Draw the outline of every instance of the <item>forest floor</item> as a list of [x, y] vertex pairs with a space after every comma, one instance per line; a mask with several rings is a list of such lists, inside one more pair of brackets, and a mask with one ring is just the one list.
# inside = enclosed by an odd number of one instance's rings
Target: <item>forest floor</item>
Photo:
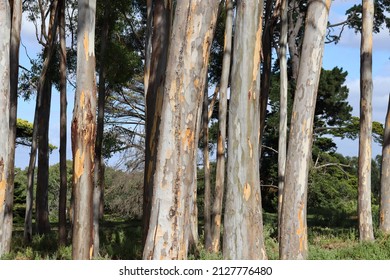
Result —
[[[317, 225], [311, 221], [318, 221], [318, 217], [308, 216], [308, 223], [309, 259], [316, 260], [390, 260], [390, 236], [386, 236], [376, 233], [376, 238], [375, 242], [359, 242], [357, 229], [351, 225], [345, 226], [332, 227], [321, 225]], [[104, 222], [101, 225], [101, 257], [98, 259], [141, 259], [142, 255], [141, 240], [141, 221], [126, 221], [111, 217], [106, 217]], [[14, 225], [12, 252], [1, 259], [35, 260], [46, 259], [63, 259], [67, 260], [71, 259], [71, 245], [63, 246], [59, 247], [57, 239], [57, 224], [52, 223], [52, 231], [50, 234], [43, 236], [34, 235], [31, 244], [24, 244], [23, 239], [23, 225], [18, 223]], [[275, 214], [265, 214], [264, 215], [264, 229], [265, 241], [268, 257], [271, 260], [278, 259], [278, 246], [277, 239], [276, 218]], [[208, 253], [200, 244], [197, 249], [192, 251], [189, 256], [189, 259], [222, 259], [222, 255]], [[202, 243], [202, 234], [200, 237]]]

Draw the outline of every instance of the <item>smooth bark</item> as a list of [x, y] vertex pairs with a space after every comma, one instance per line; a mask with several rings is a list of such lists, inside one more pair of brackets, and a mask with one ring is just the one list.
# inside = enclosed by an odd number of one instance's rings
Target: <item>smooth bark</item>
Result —
[[10, 58], [10, 98], [9, 133], [9, 165], [6, 200], [5, 203], [5, 212], [8, 214], [4, 217], [3, 243], [4, 252], [10, 252], [11, 246], [13, 223], [13, 210], [14, 182], [15, 147], [16, 135], [17, 111], [18, 87], [19, 61], [20, 36], [22, 16], [22, 0], [14, 0], [9, 2], [11, 10], [11, 25]]
[[389, 101], [385, 123], [384, 138], [383, 143], [382, 154], [381, 177], [380, 202], [380, 222], [379, 227], [382, 232], [388, 234], [390, 233], [390, 94], [389, 96]]
[[371, 206], [371, 171], [372, 149], [371, 145], [372, 131], [372, 93], [373, 89], [372, 76], [372, 41], [374, 14], [374, 0], [363, 0], [361, 44], [360, 61], [360, 122], [359, 145], [358, 190], [358, 207], [359, 229], [359, 239], [362, 241], [374, 241]]
[[229, 112], [228, 143], [227, 184], [225, 213], [224, 219], [223, 255], [225, 259], [267, 259], [264, 244], [261, 199], [259, 165], [260, 103], [260, 73], [263, 5], [262, 1], [237, 1], [237, 12], [235, 28], [233, 65], [231, 79], [231, 94]]
[[306, 259], [308, 254], [307, 231], [307, 193], [309, 168], [312, 152], [313, 124], [316, 100], [322, 62], [325, 36], [331, 0], [310, 0], [308, 3], [308, 8], [300, 63], [292, 114], [290, 132], [288, 145], [282, 213], [280, 241], [280, 245], [279, 250], [281, 259]]
[[225, 0], [226, 12], [226, 16], [224, 40], [224, 49], [220, 87], [219, 99], [218, 126], [217, 154], [216, 175], [215, 196], [212, 211], [212, 248], [213, 252], [217, 252], [220, 250], [220, 246], [222, 218], [222, 208], [225, 185], [225, 175], [226, 171], [225, 166], [226, 134], [227, 106], [227, 91], [229, 83], [232, 49], [233, 10], [233, 2], [230, 0]]
[[73, 177], [74, 215], [72, 246], [72, 259], [91, 259], [93, 255], [93, 215], [94, 159], [96, 128], [96, 90], [95, 67], [95, 26], [96, 0], [80, 0], [78, 3], [78, 24], [77, 63], [77, 84], [72, 124], [72, 129]]
[[104, 166], [102, 154], [104, 130], [104, 111], [106, 96], [106, 57], [108, 40], [109, 30], [109, 4], [106, 2], [104, 9], [104, 21], [101, 33], [100, 61], [98, 95], [98, 104], [97, 127], [96, 133], [95, 156], [94, 184], [93, 203], [93, 230], [94, 236], [93, 240], [94, 244], [94, 255], [95, 259], [99, 254], [100, 244], [99, 227], [100, 229], [99, 221], [102, 217], [101, 208], [102, 197], [104, 190]]
[[[153, 175], [156, 167], [157, 144], [159, 137], [159, 130], [164, 91], [164, 80], [167, 63], [170, 31], [171, 29], [171, 17], [172, 1], [167, 1], [160, 0], [155, 1], [153, 13], [154, 21], [154, 31], [152, 39], [153, 51], [151, 54], [151, 66], [148, 90], [146, 97], [146, 121], [145, 154], [144, 190], [143, 195], [143, 245], [145, 245], [146, 238], [148, 233], [150, 218], [152, 204], [151, 204], [153, 192], [154, 179]], [[151, 46], [149, 44], [147, 48]]]
[[152, 174], [154, 182], [153, 186], [152, 207], [150, 218], [150, 224], [143, 255], [144, 259], [187, 259], [189, 239], [191, 235], [190, 216], [192, 212], [193, 191], [196, 187], [196, 152], [198, 144], [197, 124], [200, 117], [198, 111], [202, 104], [209, 53], [218, 12], [219, 1], [196, 1], [177, 1], [171, 38], [169, 45], [167, 66], [165, 78], [163, 101], [157, 146], [156, 169]]
[[9, 174], [8, 175], [10, 160], [10, 145], [9, 141], [10, 129], [9, 125], [10, 107], [10, 56], [11, 12], [8, 0], [0, 0], [0, 16], [1, 20], [0, 29], [0, 135], [1, 133], [0, 142], [0, 257], [4, 254], [9, 252], [9, 246], [6, 233], [6, 221], [8, 216], [12, 210], [7, 208], [7, 196], [9, 192], [8, 178]]
[[279, 122], [279, 129], [278, 152], [278, 240], [280, 240], [280, 233], [283, 197], [283, 193], [285, 178], [286, 155], [287, 153], [287, 113], [288, 87], [287, 64], [287, 55], [286, 57], [288, 24], [287, 17], [287, 0], [281, 0], [281, 27], [279, 43], [279, 54], [280, 76], [280, 99]]

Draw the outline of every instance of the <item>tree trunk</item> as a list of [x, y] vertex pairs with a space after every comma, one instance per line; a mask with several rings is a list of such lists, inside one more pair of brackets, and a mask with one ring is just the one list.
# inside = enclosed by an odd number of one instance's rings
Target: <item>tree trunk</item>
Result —
[[222, 211], [223, 197], [225, 186], [225, 156], [226, 134], [227, 100], [227, 90], [229, 82], [230, 70], [231, 63], [232, 41], [233, 15], [233, 2], [230, 0], [226, 0], [225, 4], [226, 8], [226, 13], [224, 50], [222, 66], [222, 70], [220, 86], [219, 101], [218, 135], [217, 148], [216, 182], [215, 189], [215, 197], [212, 212], [212, 249], [216, 254], [220, 249], [220, 242], [222, 218]]
[[259, 155], [260, 111], [259, 107], [260, 91], [260, 65], [261, 49], [263, 1], [238, 1], [234, 42], [231, 93], [229, 112], [228, 143], [227, 182], [226, 202], [224, 220], [223, 255], [225, 259], [266, 259], [266, 253], [264, 245], [259, 166]]
[[208, 59], [218, 11], [219, 1], [207, 1], [196, 0], [192, 1], [178, 1], [176, 7], [166, 70], [162, 111], [157, 146], [157, 154], [153, 188], [152, 205], [150, 224], [143, 255], [143, 259], [187, 259], [188, 244], [191, 228], [189, 226], [193, 191], [196, 187], [196, 152], [198, 144], [197, 128], [198, 110], [202, 103]]
[[60, 181], [59, 204], [59, 230], [59, 245], [65, 245], [67, 240], [66, 219], [67, 184], [67, 170], [66, 157], [67, 135], [67, 99], [66, 76], [66, 67], [67, 69], [66, 59], [65, 15], [65, 0], [59, 0], [59, 23], [60, 51], [60, 148], [59, 152], [60, 160]]
[[13, 211], [12, 213], [13, 205], [14, 181], [15, 143], [16, 137], [17, 109], [18, 87], [19, 61], [20, 33], [21, 29], [22, 13], [22, 4], [21, 0], [14, 0], [9, 2], [11, 10], [11, 26], [10, 61], [10, 116], [9, 124], [10, 128], [9, 135], [9, 165], [8, 174], [7, 191], [5, 205], [5, 214], [3, 225], [4, 225], [3, 236], [3, 247], [5, 252], [10, 252], [11, 246], [13, 222]]
[[[37, 135], [38, 139], [38, 167], [37, 178], [36, 201], [36, 217], [37, 233], [42, 234], [49, 233], [50, 229], [48, 202], [49, 159], [49, 141], [48, 137], [49, 131], [49, 125], [52, 85], [50, 73], [46, 72], [47, 77], [42, 85], [39, 89], [41, 99], [38, 105], [38, 131]], [[53, 56], [55, 47], [54, 43], [56, 39], [56, 35], [58, 23], [58, 1], [52, 1], [50, 8], [50, 16], [48, 32], [48, 41], [45, 47], [44, 55]]]
[[36, 216], [37, 234], [45, 234], [50, 232], [50, 228], [48, 204], [48, 195], [49, 163], [49, 141], [48, 137], [50, 113], [51, 93], [52, 82], [47, 79], [44, 87], [42, 101], [38, 111], [38, 168], [37, 177], [36, 200]]
[[54, 50], [54, 41], [56, 36], [58, 7], [58, 1], [53, 1], [51, 5], [51, 12], [48, 35], [48, 40], [45, 47], [44, 53], [45, 57], [42, 68], [41, 74], [39, 78], [37, 90], [36, 103], [34, 118], [32, 141], [30, 154], [30, 158], [27, 176], [28, 180], [26, 200], [26, 210], [24, 230], [24, 238], [26, 242], [31, 242], [32, 236], [32, 217], [33, 197], [34, 177], [34, 173], [36, 161], [38, 130], [39, 111], [42, 105], [43, 101], [43, 92], [44, 92], [47, 79], [48, 72], [51, 62], [52, 57]]
[[106, 96], [106, 56], [109, 31], [109, 3], [105, 3], [104, 10], [104, 19], [103, 28], [101, 32], [100, 65], [99, 71], [98, 104], [97, 129], [96, 132], [95, 159], [93, 206], [93, 230], [94, 236], [93, 240], [94, 244], [94, 258], [98, 257], [100, 248], [99, 221], [102, 217], [100, 212], [102, 196], [104, 189], [104, 170], [102, 153], [104, 128], [104, 111]]
[[381, 231], [386, 234], [390, 234], [390, 172], [390, 94], [389, 97], [389, 102], [387, 112], [385, 125], [383, 146], [382, 153], [381, 177], [380, 204], [380, 224], [379, 226]]
[[209, 134], [208, 125], [209, 121], [208, 114], [208, 107], [209, 103], [208, 96], [208, 87], [206, 82], [204, 94], [203, 106], [202, 115], [203, 137], [203, 157], [204, 179], [204, 232], [205, 246], [206, 250], [211, 250], [212, 245], [211, 232], [211, 214], [210, 210], [211, 204], [211, 195], [210, 168], [209, 149], [208, 145], [209, 139]]
[[359, 145], [359, 157], [358, 180], [358, 206], [359, 228], [359, 237], [361, 241], [369, 241], [374, 240], [371, 207], [371, 170], [372, 150], [371, 146], [372, 128], [372, 92], [373, 88], [372, 79], [372, 40], [374, 13], [374, 4], [373, 0], [363, 0], [362, 24], [361, 43], [361, 51], [360, 56], [361, 60], [360, 71], [360, 89], [361, 93], [360, 102], [360, 122]]
[[287, 114], [288, 86], [287, 63], [286, 51], [287, 47], [287, 33], [288, 29], [287, 12], [287, 0], [281, 0], [281, 27], [279, 43], [279, 53], [280, 75], [280, 91], [279, 130], [278, 153], [278, 241], [280, 241], [280, 237], [281, 219], [282, 211], [283, 193], [285, 178], [286, 155], [287, 151]]
[[93, 255], [93, 190], [94, 182], [93, 178], [94, 170], [94, 159], [96, 128], [96, 91], [95, 68], [95, 24], [96, 0], [79, 0], [78, 5], [78, 10], [79, 14], [78, 19], [77, 68], [77, 84], [72, 124], [72, 139], [73, 167], [74, 218], [72, 246], [72, 259], [91, 259]]
[[10, 49], [11, 19], [11, 11], [8, 0], [0, 0], [0, 16], [1, 20], [0, 29], [0, 113], [0, 135], [1, 133], [0, 142], [0, 257], [4, 254], [9, 252], [9, 241], [6, 232], [6, 225], [7, 217], [12, 209], [7, 209], [7, 197], [9, 192], [8, 175], [10, 161], [9, 156], [10, 158], [10, 125], [9, 127], [10, 119], [9, 120], [10, 112]]
[[292, 71], [292, 79], [296, 84], [298, 77], [298, 73], [300, 60], [301, 46], [300, 42], [303, 40], [296, 40], [299, 34], [304, 22], [304, 13], [301, 13], [299, 9], [299, 1], [293, 0], [288, 3], [288, 44], [290, 57], [291, 61]]
[[[145, 51], [144, 82], [144, 89], [145, 97], [147, 96], [149, 84], [150, 83], [151, 63], [152, 48], [153, 26], [153, 1], [151, 0], [146, 0], [147, 15], [146, 32], [145, 39], [146, 37], [145, 44]], [[161, 0], [156, 0], [154, 5], [159, 5], [163, 4]], [[154, 24], [159, 25], [158, 21]]]
[[280, 243], [280, 259], [307, 259], [307, 223], [306, 218], [308, 177], [311, 154], [314, 114], [318, 87], [322, 61], [325, 35], [327, 24], [331, 0], [309, 0], [307, 13], [305, 30], [303, 42], [299, 72], [296, 88], [289, 139], [287, 157], [285, 178], [284, 195], [282, 207], [282, 213]]
[[269, 93], [271, 87], [272, 53], [273, 22], [272, 18], [273, 0], [267, 0], [265, 8], [265, 25], [262, 40], [262, 50], [263, 60], [261, 78], [260, 103], [260, 150], [261, 152], [261, 145], [263, 137], [265, 124], [265, 120], [267, 113], [267, 108]]
[[143, 245], [145, 245], [146, 238], [148, 233], [151, 209], [151, 203], [153, 192], [154, 178], [154, 174], [156, 166], [157, 154], [157, 144], [159, 137], [159, 131], [164, 90], [164, 78], [167, 65], [167, 61], [171, 23], [170, 15], [171, 15], [172, 1], [165, 1], [159, 0], [154, 3], [155, 7], [153, 12], [154, 22], [154, 31], [152, 39], [153, 51], [151, 61], [151, 66], [148, 91], [146, 97], [146, 116], [145, 161], [144, 183], [143, 204]]

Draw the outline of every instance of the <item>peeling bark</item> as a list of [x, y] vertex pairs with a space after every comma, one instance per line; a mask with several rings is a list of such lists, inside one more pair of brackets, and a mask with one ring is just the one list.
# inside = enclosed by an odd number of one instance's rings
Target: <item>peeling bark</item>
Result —
[[93, 207], [94, 165], [95, 140], [96, 132], [96, 91], [95, 68], [95, 24], [96, 0], [79, 0], [78, 7], [79, 14], [78, 19], [77, 68], [77, 84], [72, 124], [72, 129], [73, 177], [74, 211], [74, 216], [72, 246], [72, 259], [91, 259], [93, 255]]
[[372, 129], [372, 92], [373, 88], [372, 77], [372, 41], [374, 14], [374, 4], [373, 0], [363, 0], [362, 23], [360, 62], [360, 89], [361, 93], [360, 100], [360, 122], [359, 145], [358, 190], [358, 207], [359, 229], [359, 237], [361, 241], [374, 241], [371, 206], [371, 171], [372, 149], [371, 145]]
[[193, 190], [196, 190], [196, 161], [195, 155], [198, 143], [197, 124], [200, 117], [198, 111], [202, 104], [209, 53], [218, 12], [219, 0], [208, 1], [195, 0], [191, 1], [177, 1], [169, 47], [161, 116], [161, 122], [158, 128], [159, 132], [155, 172], [151, 174], [154, 180], [153, 187], [152, 206], [149, 229], [146, 240], [143, 255], [143, 259], [187, 259], [189, 238], [191, 234], [190, 219]]
[[[144, 185], [143, 202], [143, 246], [145, 243], [149, 228], [151, 208], [152, 206], [151, 202], [153, 193], [153, 188], [154, 180], [153, 175], [156, 168], [157, 144], [159, 137], [159, 129], [161, 118], [161, 113], [163, 101], [164, 87], [164, 78], [167, 65], [167, 61], [171, 23], [170, 14], [171, 16], [172, 2], [160, 0], [154, 2], [155, 7], [153, 11], [154, 23], [154, 31], [152, 39], [153, 51], [151, 54], [151, 65], [148, 90], [146, 97], [146, 115], [145, 160]], [[146, 48], [151, 47], [149, 44]]]
[[9, 124], [10, 108], [10, 57], [11, 11], [8, 0], [0, 0], [0, 16], [1, 20], [0, 27], [0, 133], [2, 137], [0, 137], [0, 257], [4, 254], [9, 252], [9, 243], [6, 226], [7, 217], [13, 209], [8, 209], [7, 204], [7, 197], [9, 192], [8, 175], [10, 160], [10, 136], [10, 128]]
[[381, 178], [380, 203], [380, 223], [379, 227], [382, 232], [388, 234], [390, 233], [390, 94], [389, 96], [389, 102], [387, 112], [385, 125], [383, 146], [382, 153]]
[[262, 31], [262, 23], [263, 5], [262, 1], [238, 1], [234, 41], [230, 107], [229, 112], [228, 144], [227, 183], [226, 202], [224, 220], [223, 255], [225, 259], [266, 259], [266, 254], [264, 244], [259, 169], [259, 158], [260, 110], [260, 62]]
[[324, 42], [331, 0], [310, 0], [308, 3], [308, 8], [300, 63], [292, 114], [287, 156], [284, 192], [283, 197], [280, 242], [279, 250], [281, 259], [306, 259], [308, 247], [307, 242], [307, 222], [306, 218], [307, 208], [307, 196], [309, 165], [311, 157], [314, 113], [323, 55]]

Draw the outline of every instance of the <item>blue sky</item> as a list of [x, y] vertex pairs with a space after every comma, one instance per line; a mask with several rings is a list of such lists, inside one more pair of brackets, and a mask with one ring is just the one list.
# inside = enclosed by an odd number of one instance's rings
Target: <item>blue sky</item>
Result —
[[[356, 34], [351, 30], [345, 29], [342, 37], [340, 41], [337, 45], [329, 44], [325, 46], [323, 65], [324, 69], [331, 69], [336, 66], [341, 67], [348, 72], [348, 75], [346, 84], [350, 90], [349, 97], [349, 102], [353, 108], [353, 116], [359, 116], [359, 94], [360, 40], [360, 34]], [[388, 99], [390, 92], [390, 36], [388, 30], [384, 29], [379, 34], [374, 34], [373, 47], [373, 80], [374, 84], [373, 105], [373, 120], [383, 123], [386, 115]], [[51, 144], [59, 146], [59, 93], [53, 90], [50, 123], [50, 132], [49, 136]], [[38, 44], [36, 39], [34, 26], [24, 19], [22, 26], [22, 42], [25, 46], [30, 57], [34, 58], [41, 48]], [[345, 12], [348, 8], [361, 1], [343, 0], [333, 1], [330, 13], [330, 22], [335, 23], [340, 22], [346, 19]], [[19, 98], [18, 118], [26, 119], [32, 123], [34, 114], [35, 102], [34, 98], [28, 103]], [[345, 155], [354, 156], [358, 155], [358, 141], [344, 140], [336, 140], [339, 152]], [[71, 160], [71, 152], [70, 133], [69, 129], [74, 101], [74, 89], [68, 85], [68, 138], [67, 157]], [[23, 147], [18, 147], [16, 151], [16, 166], [24, 168], [28, 163], [30, 149]], [[25, 50], [22, 46], [20, 52], [21, 65], [29, 68], [29, 65]], [[59, 151], [55, 150], [50, 156], [50, 164], [56, 164], [59, 160]], [[373, 142], [373, 156], [381, 153], [381, 147]], [[110, 161], [109, 164], [115, 164], [115, 161]]]

